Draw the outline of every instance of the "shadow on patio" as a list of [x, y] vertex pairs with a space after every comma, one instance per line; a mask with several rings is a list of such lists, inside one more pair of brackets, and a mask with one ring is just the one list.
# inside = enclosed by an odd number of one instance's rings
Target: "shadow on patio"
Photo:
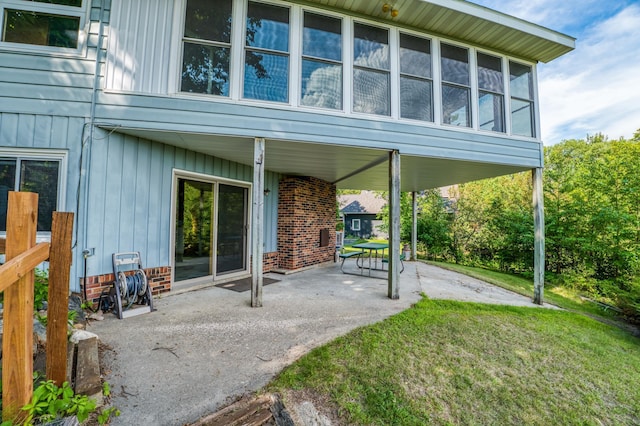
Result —
[[263, 288], [263, 308], [250, 308], [250, 292], [239, 293], [214, 286], [154, 300], [157, 312], [120, 320], [110, 315], [102, 322], [92, 323], [89, 330], [98, 334], [101, 341], [114, 350], [105, 352], [106, 378], [112, 389], [112, 404], [123, 412], [111, 424], [176, 425], [191, 422], [220, 408], [228, 399], [260, 388], [270, 381], [280, 370], [310, 350], [357, 327], [379, 321], [409, 307], [425, 293], [432, 297], [534, 306], [528, 299], [461, 275], [418, 262], [408, 262], [400, 280], [400, 301], [387, 299], [387, 280], [342, 274], [337, 263], [290, 275], [266, 274], [280, 281]]

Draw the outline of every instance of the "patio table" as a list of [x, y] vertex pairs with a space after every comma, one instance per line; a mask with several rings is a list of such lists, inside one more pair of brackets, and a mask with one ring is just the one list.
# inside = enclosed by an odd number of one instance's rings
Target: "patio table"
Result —
[[[368, 250], [368, 256], [362, 256], [356, 259], [356, 264], [361, 270], [361, 275], [365, 269], [364, 260], [366, 258], [368, 258], [368, 262], [369, 276], [371, 276], [371, 270], [383, 270], [383, 268], [379, 269], [377, 265], [378, 259], [378, 252], [381, 251], [380, 262], [381, 260], [381, 267], [383, 267], [382, 260], [384, 254], [384, 250], [389, 248], [388, 243], [373, 243], [370, 242], [366, 243], [356, 244], [351, 247], [360, 249], [363, 253]], [[374, 259], [374, 266], [372, 269], [372, 256]], [[360, 265], [359, 262], [362, 258], [362, 262]]]

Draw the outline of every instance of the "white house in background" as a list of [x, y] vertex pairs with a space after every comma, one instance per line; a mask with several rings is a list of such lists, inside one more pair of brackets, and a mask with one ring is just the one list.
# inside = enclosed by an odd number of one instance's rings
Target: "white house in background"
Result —
[[[335, 188], [390, 191], [391, 233], [389, 297], [398, 297], [399, 191], [414, 191], [529, 170], [535, 171], [537, 196], [541, 194], [542, 149], [535, 64], [552, 60], [574, 49], [574, 38], [504, 14], [461, 0], [398, 0], [394, 2], [359, 0], [254, 1], [250, 0], [0, 0], [0, 234], [5, 228], [7, 190], [30, 190], [40, 193], [39, 238], [48, 239], [52, 210], [75, 212], [71, 290], [79, 291], [84, 284], [90, 298], [96, 299], [112, 280], [112, 253], [139, 250], [156, 294], [183, 285], [253, 275], [252, 304], [261, 305], [262, 271], [296, 269], [334, 259]], [[541, 204], [536, 204], [539, 254], [542, 250]], [[537, 257], [538, 278], [543, 271], [541, 257]]]

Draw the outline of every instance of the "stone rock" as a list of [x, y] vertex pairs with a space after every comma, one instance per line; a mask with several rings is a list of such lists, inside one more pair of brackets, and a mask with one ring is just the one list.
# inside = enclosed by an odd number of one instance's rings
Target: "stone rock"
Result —
[[77, 313], [76, 320], [78, 322], [82, 322], [86, 321], [84, 310], [82, 308], [82, 301], [79, 296], [75, 295], [71, 295], [69, 298], [69, 305], [68, 307], [69, 311], [74, 311]]
[[43, 347], [46, 343], [47, 333], [46, 327], [36, 318], [34, 318], [33, 323], [33, 334], [35, 342], [39, 345]]
[[293, 407], [293, 411], [297, 414], [297, 416], [300, 420], [303, 426], [332, 426], [331, 420], [324, 415], [318, 412], [313, 403], [308, 401], [304, 401], [303, 403], [297, 404]]
[[69, 340], [73, 343], [76, 344], [81, 340], [85, 340], [93, 338], [99, 338], [97, 337], [99, 336], [94, 333], [84, 330], [74, 330]]
[[88, 317], [88, 319], [93, 320], [100, 321], [104, 320], [104, 318], [102, 310], [99, 310], [94, 313], [91, 313]]

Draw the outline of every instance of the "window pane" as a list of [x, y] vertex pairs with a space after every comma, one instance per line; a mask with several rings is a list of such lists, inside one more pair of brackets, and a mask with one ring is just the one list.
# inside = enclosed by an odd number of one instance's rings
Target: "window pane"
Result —
[[492, 131], [501, 132], [505, 132], [504, 123], [504, 113], [503, 96], [485, 92], [480, 92], [479, 103], [479, 127], [484, 130], [488, 130]]
[[443, 106], [443, 123], [452, 125], [470, 127], [470, 96], [469, 89], [444, 84], [442, 88]]
[[533, 87], [531, 67], [513, 62], [510, 62], [510, 82], [511, 96], [526, 99], [533, 100]]
[[72, 6], [81, 7], [82, 3], [82, 0], [30, 0], [33, 1], [42, 3], [55, 4], [61, 5]]
[[227, 96], [229, 95], [229, 60], [230, 52], [228, 48], [224, 48], [190, 43], [184, 43], [184, 48], [182, 72], [181, 79], [181, 91], [185, 92], [200, 93]]
[[400, 65], [401, 73], [428, 78], [431, 78], [431, 49], [430, 40], [412, 36], [400, 33]]
[[230, 39], [232, 16], [232, 0], [188, 0], [186, 9], [184, 37], [215, 41], [219, 42], [230, 43]]
[[482, 89], [499, 93], [503, 93], [503, 83], [502, 62], [500, 58], [480, 53], [478, 53], [478, 79], [479, 87]]
[[534, 121], [533, 118], [533, 103], [516, 99], [512, 99], [511, 104], [511, 109], [512, 133], [515, 135], [519, 135], [531, 137], [535, 136], [533, 128]]
[[245, 63], [244, 90], [244, 98], [256, 99], [279, 102], [288, 102], [288, 82], [289, 60], [287, 56], [247, 52]]
[[303, 48], [303, 55], [342, 62], [342, 49], [341, 20], [336, 18], [332, 18], [307, 12], [305, 12], [304, 17]]
[[246, 45], [271, 50], [283, 52], [288, 52], [289, 34], [289, 9], [287, 8], [264, 4], [249, 2], [247, 19], [246, 38]]
[[57, 210], [57, 201], [58, 177], [59, 161], [21, 160], [20, 181], [20, 191], [25, 191], [38, 193], [38, 216], [37, 231], [51, 231], [52, 213]]
[[456, 83], [468, 86], [470, 81], [469, 78], [469, 62], [467, 49], [442, 43], [441, 48], [442, 80], [449, 82]]
[[80, 18], [67, 16], [50, 14], [28, 11], [7, 9], [5, 13], [3, 37], [2, 41], [9, 42], [47, 46], [70, 48], [77, 48], [78, 42], [78, 35], [80, 23]]
[[6, 223], [8, 203], [8, 192], [15, 190], [16, 161], [12, 159], [0, 159], [0, 232], [6, 232]]
[[385, 70], [389, 70], [389, 62], [388, 30], [356, 23], [354, 26], [354, 65], [371, 68]]
[[427, 80], [415, 79], [411, 78], [401, 77], [400, 85], [401, 97], [400, 113], [402, 118], [412, 119], [426, 121], [433, 121], [432, 106], [432, 83]]
[[301, 105], [309, 106], [342, 110], [342, 66], [309, 60], [302, 60], [302, 84]]
[[390, 116], [390, 106], [389, 77], [388, 73], [368, 71], [355, 69], [354, 76], [353, 111], [358, 112]]

